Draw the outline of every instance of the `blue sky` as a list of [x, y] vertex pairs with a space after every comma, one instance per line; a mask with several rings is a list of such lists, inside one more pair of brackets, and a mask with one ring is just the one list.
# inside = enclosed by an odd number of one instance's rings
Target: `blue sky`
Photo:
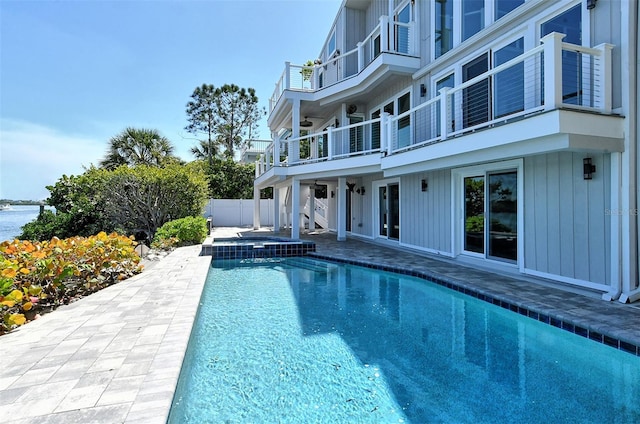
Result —
[[[185, 106], [195, 87], [205, 83], [220, 86], [226, 83], [255, 88], [261, 105], [266, 107], [286, 60], [298, 64], [318, 57], [342, 0], [199, 0], [90, 0], [60, 1], [0, 0], [0, 198], [41, 200], [50, 195], [44, 186], [54, 184], [63, 174], [78, 175], [89, 165], [98, 163], [105, 154], [109, 139], [129, 126], [157, 129], [175, 145], [177, 155], [186, 160], [194, 160], [188, 149], [197, 142], [184, 129], [186, 122]], [[264, 119], [260, 124], [258, 137], [270, 138]]]

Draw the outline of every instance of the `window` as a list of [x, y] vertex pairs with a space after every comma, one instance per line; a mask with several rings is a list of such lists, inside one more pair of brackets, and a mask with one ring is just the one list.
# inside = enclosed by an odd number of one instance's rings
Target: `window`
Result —
[[381, 37], [382, 36], [378, 35], [373, 39], [372, 48], [372, 60], [376, 58], [381, 52]]
[[328, 61], [331, 57], [336, 51], [336, 33], [335, 29], [334, 29], [328, 41], [327, 46], [327, 53], [326, 51], [327, 57]]
[[[490, 82], [488, 77], [463, 90], [463, 125], [465, 129], [488, 121], [490, 114], [489, 108], [490, 102]], [[487, 72], [489, 68], [488, 54], [486, 53], [469, 62], [462, 67], [462, 72], [463, 82], [467, 82], [478, 76]]]
[[[372, 144], [371, 149], [380, 149], [380, 129], [381, 127], [380, 122], [375, 122], [371, 124], [371, 140]], [[381, 117], [381, 113], [380, 108], [371, 113], [371, 119], [377, 119]]]
[[[496, 118], [518, 112], [524, 110], [524, 63], [517, 64], [494, 75], [494, 118]], [[517, 40], [501, 48], [494, 51], [494, 68], [524, 53], [524, 37]]]
[[[376, 122], [371, 125], [371, 131], [372, 149], [380, 149], [380, 122]], [[384, 112], [391, 114], [395, 113], [394, 112], [394, 104], [395, 103], [391, 102], [384, 106]], [[376, 119], [381, 117], [381, 111], [382, 110], [378, 109], [373, 111], [371, 115], [371, 119]]]
[[462, 41], [466, 40], [484, 28], [485, 24], [484, 20], [485, 10], [484, 0], [465, 0], [461, 2], [462, 6]]
[[[409, 53], [409, 28], [404, 25], [396, 25], [395, 39], [396, 45], [396, 51], [400, 53]], [[399, 12], [397, 12], [394, 18], [395, 21], [402, 24], [408, 24], [411, 20], [411, 4], [407, 3]]]
[[524, 3], [524, 0], [495, 0], [495, 20], [497, 20], [504, 16], [516, 8]]
[[[563, 102], [571, 104], [582, 104], [582, 93], [581, 84], [582, 80], [581, 57], [579, 53], [575, 52], [562, 51], [562, 86]], [[541, 38], [553, 32], [557, 32], [565, 34], [564, 42], [570, 43], [578, 45], [582, 45], [582, 35], [581, 31], [582, 25], [581, 6], [580, 4], [547, 21], [541, 25]]]
[[[350, 153], [359, 152], [364, 151], [363, 126], [357, 126], [349, 129], [349, 139]], [[349, 125], [360, 123], [364, 121], [364, 118], [361, 116], [353, 116], [353, 115], [349, 117]]]
[[[397, 124], [398, 126], [398, 133], [397, 148], [405, 147], [411, 144], [411, 133], [410, 131], [411, 117], [412, 116], [408, 115], [398, 120]], [[398, 98], [398, 116], [410, 110], [411, 106], [410, 96], [410, 92], [409, 92]]]
[[453, 0], [436, 0], [435, 5], [435, 57], [437, 58], [444, 54], [453, 48]]

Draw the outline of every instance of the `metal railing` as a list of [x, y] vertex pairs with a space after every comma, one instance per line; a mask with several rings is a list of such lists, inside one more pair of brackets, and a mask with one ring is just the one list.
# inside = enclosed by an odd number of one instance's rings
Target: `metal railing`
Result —
[[387, 52], [408, 55], [417, 55], [417, 33], [414, 22], [406, 23], [390, 21], [388, 16], [381, 16], [379, 23], [362, 42], [357, 43], [356, 47], [342, 54], [338, 52], [331, 58], [324, 63], [318, 63], [311, 66], [290, 64], [290, 62], [285, 62], [285, 68], [277, 83], [270, 100], [269, 112], [274, 109], [284, 90], [315, 91], [335, 84], [357, 75], [373, 62], [380, 53]]
[[325, 131], [273, 143], [265, 156], [261, 158], [256, 168], [257, 176], [275, 166], [285, 166], [380, 152], [389, 155], [430, 144], [442, 142], [460, 135], [525, 117], [539, 112], [562, 108], [610, 114], [611, 110], [612, 88], [611, 56], [612, 44], [602, 44], [592, 49], [562, 42], [564, 35], [553, 32], [542, 39], [542, 44], [472, 79], [454, 87], [441, 89], [438, 95], [397, 116], [390, 116], [385, 113], [382, 117], [339, 128], [330, 128]]

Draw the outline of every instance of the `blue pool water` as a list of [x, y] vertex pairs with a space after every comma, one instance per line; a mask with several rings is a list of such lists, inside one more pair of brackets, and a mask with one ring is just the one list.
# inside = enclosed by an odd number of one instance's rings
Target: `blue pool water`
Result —
[[640, 422], [640, 358], [417, 278], [349, 265], [298, 257], [279, 259], [216, 261], [210, 270], [170, 414], [169, 423], [409, 423], [448, 422], [474, 423], [517, 422], [521, 423], [590, 422], [597, 423]]

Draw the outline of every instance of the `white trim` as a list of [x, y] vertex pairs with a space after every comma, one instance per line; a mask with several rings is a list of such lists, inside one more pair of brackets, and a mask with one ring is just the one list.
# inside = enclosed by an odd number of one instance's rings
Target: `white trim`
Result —
[[[393, 239], [389, 239], [388, 234], [385, 238], [379, 234], [380, 221], [379, 223], [380, 216], [379, 203], [379, 188], [383, 186], [387, 186], [391, 184], [398, 184], [399, 194], [399, 198], [401, 198], [402, 192], [400, 177], [390, 178], [391, 179], [376, 180], [371, 182], [372, 195], [371, 197], [373, 214], [372, 215], [371, 226], [371, 232], [373, 240], [386, 242], [395, 244], [399, 244], [400, 240], [401, 230], [397, 241]], [[400, 231], [402, 227], [400, 220], [401, 216], [402, 202], [399, 202], [398, 218], [400, 223]]]
[[397, 243], [400, 247], [404, 247], [410, 249], [423, 252], [428, 253], [433, 255], [442, 256], [453, 259], [455, 255], [451, 252], [441, 251], [441, 250], [429, 248], [402, 242]]
[[611, 289], [610, 285], [594, 283], [589, 281], [577, 279], [539, 271], [533, 270], [534, 269], [525, 268], [523, 271], [524, 274], [547, 279], [569, 284], [583, 287], [600, 291], [607, 292]]
[[[465, 257], [474, 258], [509, 265], [513, 265], [523, 272], [524, 268], [524, 185], [523, 181], [524, 175], [524, 169], [523, 158], [497, 162], [491, 162], [460, 168], [451, 169], [451, 185], [452, 189], [451, 206], [451, 218], [452, 226], [451, 230], [452, 244], [452, 249], [454, 257], [461, 255]], [[515, 168], [517, 175], [517, 256], [517, 260], [513, 262], [508, 260], [502, 261], [498, 259], [489, 257], [486, 249], [482, 254], [463, 250], [464, 242], [464, 192], [463, 181], [465, 177], [481, 176], [485, 178], [488, 173]], [[487, 223], [485, 219], [485, 238]]]
[[376, 239], [373, 237], [365, 234], [349, 232], [349, 235], [354, 238], [358, 238], [368, 240], [374, 241]]

